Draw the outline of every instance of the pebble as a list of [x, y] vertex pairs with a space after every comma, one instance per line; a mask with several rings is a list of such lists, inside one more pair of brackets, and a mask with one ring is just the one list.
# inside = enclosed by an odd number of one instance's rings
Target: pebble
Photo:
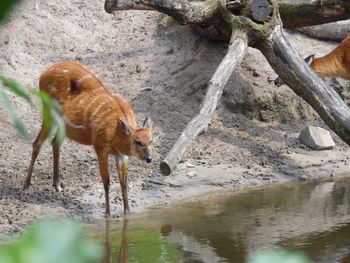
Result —
[[194, 171], [191, 171], [187, 173], [187, 177], [191, 178], [197, 176], [198, 174], [198, 173]]
[[186, 167], [189, 168], [194, 168], [195, 166], [191, 163], [190, 162], [186, 162]]

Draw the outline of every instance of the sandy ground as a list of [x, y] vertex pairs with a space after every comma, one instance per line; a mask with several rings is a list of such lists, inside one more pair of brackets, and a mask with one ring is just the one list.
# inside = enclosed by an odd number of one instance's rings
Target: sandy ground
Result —
[[[258, 51], [249, 49], [242, 64], [231, 78], [218, 108], [207, 132], [197, 138], [184, 157], [176, 172], [166, 177], [159, 174], [159, 163], [172, 146], [184, 127], [197, 113], [208, 82], [216, 67], [225, 53], [226, 45], [209, 41], [197, 35], [190, 27], [177, 25], [157, 12], [121, 12], [110, 15], [103, 10], [103, 1], [88, 0], [84, 1], [64, 0], [54, 3], [42, 0], [27, 0], [13, 12], [8, 22], [0, 27], [0, 74], [13, 78], [27, 87], [37, 87], [39, 74], [54, 62], [69, 59], [79, 60], [98, 73], [131, 102], [140, 122], [147, 115], [155, 121], [155, 148], [154, 161], [150, 166], [132, 158], [129, 168], [129, 197], [132, 211], [140, 211], [152, 205], [169, 205], [182, 198], [224, 189], [242, 189], [286, 181], [318, 179], [349, 172], [347, 165], [350, 156], [347, 146], [333, 133], [337, 145], [333, 150], [321, 151], [311, 151], [299, 143], [297, 137], [300, 130], [309, 124], [325, 126], [313, 111], [286, 86], [275, 88], [272, 82], [276, 75]], [[45, 144], [34, 168], [32, 193], [28, 195], [22, 194], [22, 186], [31, 156], [31, 144], [21, 139], [9, 125], [6, 111], [0, 105], [0, 235], [0, 239], [6, 239], [33, 220], [47, 216], [79, 219], [90, 221], [104, 216], [104, 195], [102, 183], [99, 176], [96, 156], [91, 148], [68, 141], [63, 146], [60, 166], [64, 191], [56, 194], [52, 186], [52, 158], [50, 143]], [[286, 33], [287, 37], [303, 56], [313, 53], [323, 55], [337, 44], [317, 41], [298, 34]], [[12, 95], [11, 99], [34, 137], [40, 127], [40, 114]], [[122, 215], [121, 193], [114, 162], [111, 157], [111, 208], [113, 217]]]

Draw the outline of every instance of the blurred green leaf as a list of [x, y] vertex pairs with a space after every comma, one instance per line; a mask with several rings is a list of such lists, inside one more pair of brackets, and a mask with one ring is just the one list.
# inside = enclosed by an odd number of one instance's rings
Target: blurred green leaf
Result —
[[1, 0], [0, 3], [0, 23], [4, 20], [6, 16], [9, 12], [13, 6], [20, 2], [19, 0]]
[[66, 135], [65, 130], [65, 123], [61, 116], [56, 110], [52, 110], [51, 113], [52, 116], [57, 129], [56, 132], [56, 137], [59, 144], [62, 144]]
[[[29, 91], [18, 84], [14, 81], [0, 75], [0, 83], [1, 83], [18, 96], [22, 97], [29, 103], [33, 106], [33, 96], [39, 98], [41, 102], [41, 109], [43, 121], [46, 130], [49, 134], [52, 133], [53, 129], [56, 128], [56, 133], [57, 139], [60, 144], [62, 143], [65, 137], [65, 124], [63, 119], [60, 114], [61, 109], [61, 105], [56, 101], [51, 98], [47, 93], [34, 89]], [[2, 102], [9, 113], [14, 125], [18, 132], [23, 138], [28, 139], [31, 137], [28, 132], [22, 120], [18, 116], [11, 102], [3, 91], [1, 91], [0, 102]]]
[[84, 238], [82, 228], [80, 225], [72, 223], [59, 223], [46, 221], [38, 224], [33, 227], [18, 240], [14, 241], [9, 244], [1, 245], [0, 248], [0, 262], [3, 263], [89, 263], [96, 262], [102, 257], [102, 252], [100, 247]]
[[31, 104], [32, 102], [32, 100], [30, 92], [26, 89], [24, 88], [14, 81], [10, 79], [3, 77], [5, 76], [0, 76], [0, 80], [3, 84], [5, 86], [8, 88], [17, 95], [23, 98], [28, 102]]
[[51, 114], [51, 109], [50, 100], [48, 94], [44, 93], [39, 91], [38, 94], [41, 99], [42, 105], [41, 109], [43, 117], [43, 122], [47, 132], [48, 133], [50, 134], [52, 132], [53, 120]]
[[13, 123], [18, 132], [23, 138], [28, 139], [30, 138], [30, 136], [23, 122], [18, 116], [11, 102], [5, 93], [1, 89], [0, 91], [0, 99], [8, 112]]
[[35, 94], [40, 97], [42, 103], [42, 107], [43, 121], [46, 129], [48, 133], [52, 132], [53, 128], [56, 128], [56, 133], [57, 139], [60, 144], [62, 143], [65, 137], [65, 125], [64, 121], [59, 112], [61, 111], [61, 106], [46, 93], [41, 91], [37, 91], [33, 94]]

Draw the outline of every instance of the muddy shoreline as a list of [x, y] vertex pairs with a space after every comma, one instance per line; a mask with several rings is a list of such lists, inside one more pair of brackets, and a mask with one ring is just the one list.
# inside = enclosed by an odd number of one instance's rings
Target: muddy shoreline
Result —
[[[184, 127], [196, 114], [206, 90], [206, 85], [226, 51], [226, 44], [209, 41], [199, 36], [189, 27], [170, 23], [164, 16], [154, 12], [122, 12], [109, 15], [103, 11], [103, 1], [78, 1], [64, 0], [59, 3], [48, 3], [43, 0], [27, 0], [12, 13], [8, 22], [0, 27], [0, 74], [15, 79], [26, 87], [37, 87], [39, 74], [56, 61], [71, 59], [79, 60], [95, 71], [131, 102], [140, 122], [148, 115], [155, 121], [155, 152], [152, 164], [148, 165], [134, 159], [129, 162], [129, 200], [132, 212], [139, 212], [152, 205], [167, 205], [188, 197], [215, 191], [228, 190], [239, 190], [290, 181], [318, 180], [350, 172], [348, 166], [350, 155], [348, 147], [332, 132], [336, 145], [335, 149], [323, 151], [313, 151], [298, 143], [298, 133], [307, 125], [316, 125], [327, 128], [311, 108], [302, 101], [286, 86], [276, 88], [272, 81], [276, 75], [259, 52], [250, 48], [241, 65], [230, 79], [213, 119], [206, 133], [198, 137], [186, 154], [177, 170], [169, 176], [160, 175], [159, 162], [170, 149]], [[98, 169], [96, 156], [91, 148], [66, 141], [62, 148], [60, 167], [64, 189], [62, 193], [56, 193], [52, 186], [52, 154], [50, 144], [45, 143], [34, 168], [32, 193], [28, 195], [23, 194], [22, 187], [30, 161], [31, 143], [21, 139], [10, 126], [4, 108], [0, 106], [0, 177], [0, 239], [4, 240], [19, 232], [30, 222], [46, 216], [82, 220], [87, 222], [104, 217], [104, 192]], [[286, 36], [303, 56], [313, 53], [324, 55], [337, 44], [318, 41], [296, 33], [286, 32]], [[10, 95], [12, 101], [34, 137], [40, 128], [40, 114], [17, 97]], [[111, 211], [114, 218], [122, 215], [121, 191], [117, 179], [114, 160], [110, 157], [111, 191]]]

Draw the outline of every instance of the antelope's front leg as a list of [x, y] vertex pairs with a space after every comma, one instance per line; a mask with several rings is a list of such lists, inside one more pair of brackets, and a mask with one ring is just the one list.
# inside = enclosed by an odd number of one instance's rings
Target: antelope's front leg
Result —
[[100, 173], [103, 183], [105, 194], [106, 215], [106, 217], [110, 217], [110, 211], [109, 194], [110, 182], [108, 164], [108, 152], [103, 149], [101, 149], [95, 148], [98, 158]]
[[119, 180], [121, 187], [123, 199], [124, 211], [125, 214], [129, 212], [130, 212], [129, 204], [128, 204], [127, 185], [127, 180], [128, 160], [128, 156], [122, 155], [118, 155], [116, 158], [117, 168], [119, 179]]

